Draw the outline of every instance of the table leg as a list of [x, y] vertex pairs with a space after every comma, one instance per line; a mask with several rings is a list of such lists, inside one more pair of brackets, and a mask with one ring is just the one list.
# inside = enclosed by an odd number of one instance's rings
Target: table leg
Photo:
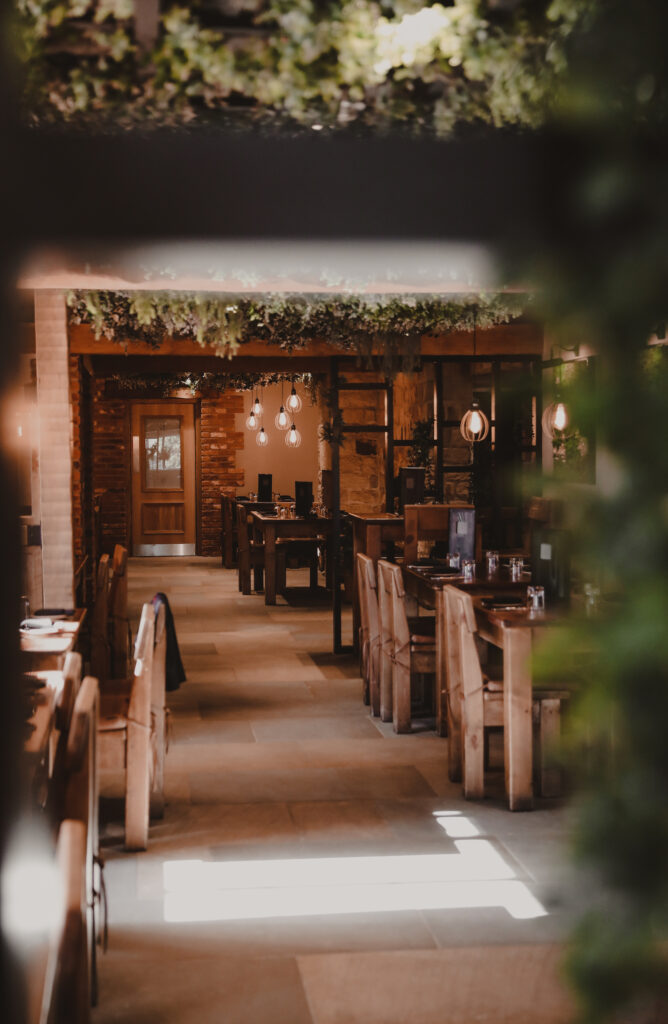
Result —
[[506, 789], [510, 810], [531, 810], [533, 805], [532, 782], [532, 684], [530, 663], [532, 630], [523, 628], [509, 628], [504, 630], [503, 662], [504, 668], [504, 744]]
[[265, 605], [276, 605], [276, 530], [273, 524], [268, 523], [265, 528]]

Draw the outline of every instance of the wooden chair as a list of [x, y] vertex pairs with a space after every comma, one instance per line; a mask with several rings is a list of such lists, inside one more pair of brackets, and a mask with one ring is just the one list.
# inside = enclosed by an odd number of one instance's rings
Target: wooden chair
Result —
[[109, 590], [108, 609], [110, 631], [109, 635], [111, 654], [111, 675], [117, 679], [126, 677], [128, 673], [130, 648], [131, 644], [131, 632], [127, 609], [127, 568], [128, 552], [126, 548], [117, 544], [114, 550], [111, 581]]
[[155, 614], [151, 604], [146, 602], [143, 606], [135, 647], [135, 662], [134, 673], [125, 692], [121, 683], [114, 691], [102, 694], [99, 733], [99, 770], [122, 771], [124, 775], [125, 803], [125, 847], [130, 850], [142, 850], [147, 848], [152, 765], [151, 748], [151, 695], [155, 621]]
[[237, 505], [238, 525], [238, 563], [239, 589], [243, 595], [251, 594], [251, 570], [253, 574], [253, 584], [256, 591], [263, 589], [263, 576], [265, 560], [263, 544], [255, 540], [253, 535], [252, 516], [247, 508], [242, 505]]
[[73, 651], [66, 655], [63, 667], [63, 685], [58, 697], [56, 707], [56, 726], [62, 732], [68, 731], [77, 696], [81, 685], [82, 669], [82, 657], [79, 652]]
[[[387, 722], [388, 704], [391, 700], [391, 719], [397, 733], [410, 733], [412, 725], [411, 683], [417, 676], [436, 675], [436, 654], [433, 618], [409, 618], [406, 613], [405, 596], [401, 567], [379, 559], [378, 566], [378, 588], [381, 623], [381, 654], [385, 675], [381, 675], [381, 719]], [[391, 694], [387, 694], [388, 682], [387, 676], [388, 658], [390, 665]]]
[[81, 821], [64, 820], [59, 827], [56, 855], [63, 888], [64, 904], [61, 919], [54, 933], [47, 962], [39, 1024], [89, 1024], [91, 1018], [87, 960], [86, 935], [86, 827]]
[[[462, 503], [452, 503], [437, 505], [406, 505], [404, 511], [404, 564], [416, 563], [418, 556], [418, 541], [444, 542], [449, 545], [450, 539], [450, 516], [451, 510], [474, 510], [474, 505]], [[475, 554], [471, 546], [471, 557]], [[470, 540], [473, 546], [473, 533]]]
[[364, 701], [369, 704], [372, 714], [376, 716], [380, 715], [380, 663], [381, 631], [376, 576], [373, 559], [362, 553], [357, 553], [357, 577], [359, 593], [361, 625], [360, 630], [360, 646], [364, 684]]
[[222, 530], [222, 564], [224, 568], [235, 568], [238, 564], [238, 530], [236, 498], [225, 494], [221, 494]]
[[[485, 794], [485, 768], [486, 730], [504, 727], [503, 680], [489, 678], [483, 671], [476, 639], [477, 631], [472, 595], [449, 585], [446, 589], [447, 617], [448, 733], [452, 754], [450, 779], [462, 778], [465, 799], [482, 799]], [[562, 701], [569, 699], [570, 693], [567, 688], [545, 689], [535, 688], [533, 698], [533, 716], [537, 741], [534, 745], [534, 779], [537, 790], [544, 796], [557, 796], [560, 788], [558, 773], [550, 760], [558, 736]], [[460, 766], [455, 765], [459, 736]]]
[[98, 565], [94, 601], [91, 619], [91, 674], [102, 683], [110, 677], [109, 611], [109, 554], [103, 554], [100, 558]]
[[165, 671], [167, 639], [165, 624], [165, 606], [160, 602], [155, 619], [155, 639], [152, 666], [151, 691], [151, 717], [152, 723], [153, 761], [152, 786], [150, 798], [150, 817], [161, 819], [164, 815], [164, 768], [167, 745], [167, 722], [168, 710], [166, 706]]
[[86, 830], [86, 852], [85, 875], [86, 897], [86, 923], [90, 995], [92, 1005], [97, 1005], [97, 949], [99, 929], [99, 905], [103, 888], [99, 840], [99, 787], [97, 767], [97, 739], [99, 719], [99, 687], [96, 678], [87, 676], [83, 681], [75, 702], [67, 740], [64, 772], [62, 814], [63, 818], [82, 822]]

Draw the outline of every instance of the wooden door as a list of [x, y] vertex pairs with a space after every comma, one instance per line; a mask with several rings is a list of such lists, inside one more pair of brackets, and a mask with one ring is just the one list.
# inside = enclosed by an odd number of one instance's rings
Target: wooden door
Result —
[[135, 402], [132, 407], [132, 550], [134, 555], [195, 555], [196, 528], [195, 521], [195, 448], [194, 405], [186, 402]]

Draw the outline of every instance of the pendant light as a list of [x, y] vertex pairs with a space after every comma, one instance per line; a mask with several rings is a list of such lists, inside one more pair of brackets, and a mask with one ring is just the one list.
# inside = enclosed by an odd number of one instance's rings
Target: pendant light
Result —
[[252, 431], [257, 431], [259, 424], [259, 419], [255, 414], [253, 406], [251, 406], [251, 410], [249, 415], [246, 420], [246, 428]]
[[[489, 421], [487, 417], [476, 400], [473, 400], [469, 408], [462, 418], [460, 425], [460, 433], [465, 440], [470, 443], [479, 442], [485, 439], [489, 432]], [[474, 310], [473, 319], [473, 355], [476, 356], [476, 314]]]
[[253, 405], [253, 411], [256, 417], [260, 417], [263, 412], [263, 408], [261, 403], [259, 397], [258, 393], [256, 391], [255, 399]]
[[297, 394], [294, 382], [286, 404], [288, 413], [293, 416], [296, 413], [301, 411], [302, 407], [302, 398]]
[[269, 442], [268, 436], [263, 426], [262, 426], [256, 436], [256, 443], [258, 446], [263, 448], [268, 446]]
[[276, 428], [282, 431], [288, 430], [290, 423], [290, 418], [284, 407], [283, 383], [281, 386], [281, 404], [280, 409], [275, 418], [275, 424]]
[[301, 435], [293, 422], [285, 437], [285, 443], [288, 448], [295, 449], [301, 445], [302, 441]]

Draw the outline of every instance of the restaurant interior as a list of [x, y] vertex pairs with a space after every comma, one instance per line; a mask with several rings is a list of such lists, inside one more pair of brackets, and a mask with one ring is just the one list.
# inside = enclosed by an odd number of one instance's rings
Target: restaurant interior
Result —
[[[5, 685], [0, 689], [1, 1019], [13, 1024], [438, 1024], [567, 1024], [662, 1024], [666, 1019], [666, 762], [662, 727], [668, 713], [666, 463], [661, 424], [668, 412], [663, 248], [668, 213], [652, 190], [665, 166], [644, 137], [618, 152], [618, 128], [591, 99], [617, 80], [593, 40], [627, 40], [633, 102], [620, 90], [614, 116], [651, 125], [666, 73], [649, 40], [668, 17], [648, 0], [637, 25], [592, 3], [591, 22], [557, 4], [539, 15], [522, 2], [334, 4], [201, 3], [196, 31], [183, 11], [137, 0], [128, 11], [120, 4], [22, 10], [42, 76], [23, 77], [26, 94], [39, 87], [68, 129], [34, 107], [27, 125], [8, 87], [5, 135], [14, 155], [2, 265], [2, 431]], [[506, 48], [531, 40], [532, 88], [542, 77], [532, 60], [546, 53], [554, 81], [578, 82], [580, 100], [520, 126], [494, 102], [489, 59], [511, 103]], [[107, 57], [144, 62], [123, 104], [108, 107]], [[327, 120], [329, 32], [344, 74]], [[280, 69], [251, 76], [247, 64], [273, 46]], [[135, 100], [144, 90], [160, 114], [150, 128]], [[177, 123], [164, 113], [193, 70]], [[368, 68], [363, 103], [348, 59]], [[319, 61], [318, 92], [303, 68]], [[408, 120], [391, 132], [383, 118]]]

